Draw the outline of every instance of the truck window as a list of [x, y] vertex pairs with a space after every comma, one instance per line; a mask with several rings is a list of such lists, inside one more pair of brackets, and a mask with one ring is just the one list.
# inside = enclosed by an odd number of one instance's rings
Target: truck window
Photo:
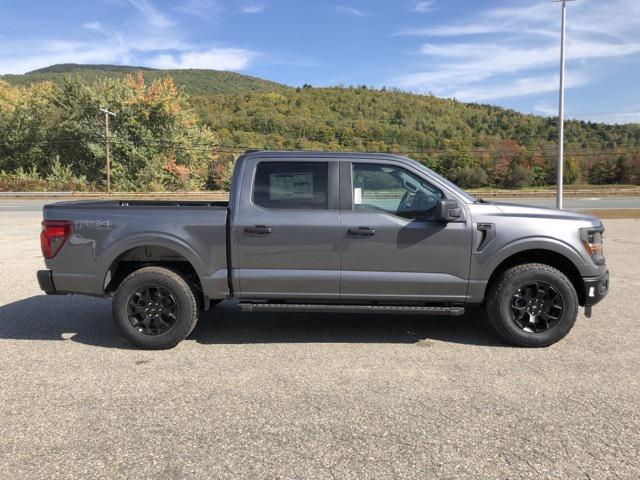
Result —
[[326, 209], [328, 194], [328, 162], [307, 162], [262, 162], [257, 165], [253, 194], [253, 200], [255, 204], [266, 208], [277, 209]]
[[433, 216], [438, 201], [444, 197], [442, 192], [430, 184], [405, 169], [391, 165], [354, 163], [352, 167], [353, 189], [353, 209], [357, 211], [379, 211], [405, 218], [426, 220]]

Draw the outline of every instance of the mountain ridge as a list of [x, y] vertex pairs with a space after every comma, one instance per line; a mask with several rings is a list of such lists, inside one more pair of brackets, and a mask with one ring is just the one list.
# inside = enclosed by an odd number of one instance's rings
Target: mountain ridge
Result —
[[10, 74], [0, 75], [0, 79], [12, 84], [28, 85], [34, 83], [45, 81], [51, 81], [55, 83], [61, 83], [66, 76], [74, 76], [79, 77], [84, 81], [92, 82], [101, 78], [117, 78], [139, 71], [143, 72], [147, 80], [151, 81], [169, 76], [173, 79], [176, 85], [191, 95], [205, 95], [223, 93], [246, 92], [264, 92], [285, 90], [291, 87], [275, 82], [256, 77], [228, 71], [207, 69], [159, 69], [144, 67], [121, 65], [99, 64], [83, 64], [68, 63], [51, 65], [22, 74]]

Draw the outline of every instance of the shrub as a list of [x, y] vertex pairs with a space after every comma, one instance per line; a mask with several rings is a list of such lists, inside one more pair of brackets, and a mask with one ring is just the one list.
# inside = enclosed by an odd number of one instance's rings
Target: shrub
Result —
[[523, 165], [519, 164], [511, 164], [508, 170], [507, 176], [504, 180], [504, 185], [508, 188], [522, 188], [531, 185], [532, 177], [530, 169]]
[[475, 188], [487, 186], [489, 182], [489, 177], [483, 168], [477, 165], [472, 167], [462, 169], [457, 175], [454, 180], [461, 188]]

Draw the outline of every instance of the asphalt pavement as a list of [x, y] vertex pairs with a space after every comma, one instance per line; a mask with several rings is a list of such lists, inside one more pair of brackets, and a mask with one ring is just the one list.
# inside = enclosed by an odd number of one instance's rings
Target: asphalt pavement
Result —
[[173, 350], [156, 352], [132, 349], [123, 342], [112, 324], [110, 300], [77, 296], [43, 296], [36, 285], [35, 271], [43, 266], [38, 243], [39, 212], [0, 212], [0, 470], [2, 478], [108, 478], [453, 479], [639, 479], [640, 473], [640, 337], [638, 333], [640, 220], [605, 220], [605, 250], [612, 277], [609, 297], [595, 309], [591, 320], [581, 314], [572, 332], [558, 344], [544, 349], [511, 348], [492, 332], [482, 310], [471, 311], [462, 318], [346, 315], [243, 314], [228, 301], [203, 317], [191, 336]]

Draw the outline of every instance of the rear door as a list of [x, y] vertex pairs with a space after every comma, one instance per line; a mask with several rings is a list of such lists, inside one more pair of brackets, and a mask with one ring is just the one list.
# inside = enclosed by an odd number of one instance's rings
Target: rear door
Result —
[[339, 295], [340, 270], [338, 188], [338, 158], [325, 157], [297, 159], [293, 157], [273, 158], [256, 157], [248, 159], [242, 174], [241, 193], [234, 228], [234, 237], [237, 242], [233, 273], [235, 285], [239, 286], [238, 297], [257, 299], [337, 299]]
[[411, 166], [381, 160], [343, 161], [341, 166], [342, 194], [341, 236], [342, 240], [341, 263], [342, 267], [341, 298], [393, 301], [464, 302], [467, 292], [472, 235], [468, 212], [462, 201], [458, 200], [466, 214], [460, 221], [445, 223], [434, 220], [437, 200], [451, 196]]

